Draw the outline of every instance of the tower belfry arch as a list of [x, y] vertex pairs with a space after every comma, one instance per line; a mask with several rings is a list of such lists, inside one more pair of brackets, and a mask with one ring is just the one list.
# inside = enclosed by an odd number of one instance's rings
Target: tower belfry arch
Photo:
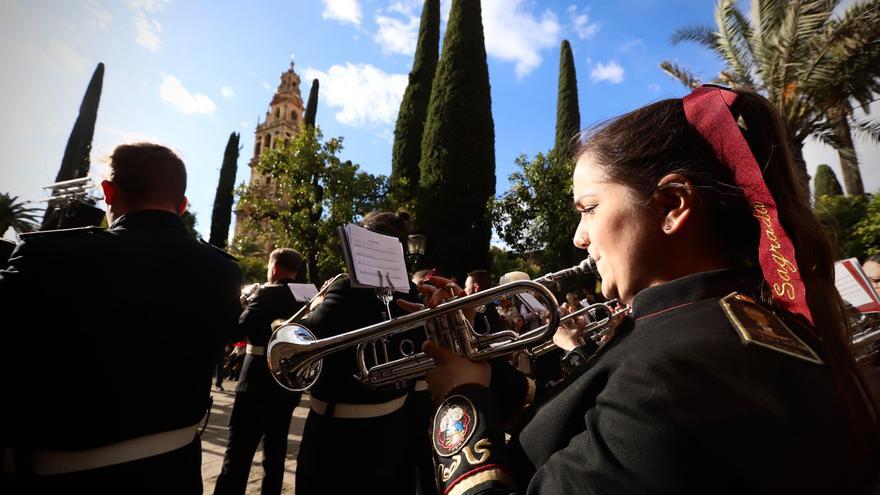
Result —
[[[270, 177], [260, 173], [257, 167], [261, 154], [267, 150], [275, 148], [288, 142], [303, 129], [304, 107], [300, 87], [301, 80], [294, 68], [294, 62], [291, 61], [289, 69], [281, 74], [280, 83], [271, 100], [263, 121], [258, 121], [256, 127], [253, 154], [248, 164], [250, 168], [249, 189], [266, 198], [277, 198], [278, 202], [284, 200], [279, 193], [277, 184]], [[248, 235], [248, 223], [252, 221], [236, 209], [235, 239], [239, 239], [243, 235]]]

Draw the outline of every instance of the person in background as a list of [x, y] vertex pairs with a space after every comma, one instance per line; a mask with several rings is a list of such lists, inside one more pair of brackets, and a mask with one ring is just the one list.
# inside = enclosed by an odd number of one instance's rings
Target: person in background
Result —
[[[412, 453], [408, 415], [404, 407], [411, 384], [400, 388], [390, 387], [374, 389], [362, 383], [354, 376], [357, 372], [354, 348], [330, 354], [324, 358], [320, 376], [310, 391], [310, 406], [297, 459], [296, 494], [301, 495], [339, 493], [413, 494], [416, 489], [416, 462]], [[300, 322], [319, 338], [325, 338], [380, 322], [404, 313], [394, 302], [390, 307], [392, 315], [386, 314], [388, 310], [373, 288], [352, 288], [350, 277], [342, 277], [329, 286], [324, 301]], [[405, 245], [408, 235], [409, 213], [371, 212], [360, 222], [365, 229], [396, 238]], [[387, 346], [391, 359], [398, 357], [401, 341], [398, 337], [390, 338]], [[394, 292], [395, 300], [403, 297], [418, 302], [414, 285], [407, 293]]]
[[874, 254], [866, 259], [862, 266], [862, 268], [875, 290], [880, 292], [880, 254]]
[[[213, 367], [224, 342], [234, 334], [238, 316], [241, 273], [234, 257], [190, 236], [180, 216], [186, 210], [186, 171], [183, 161], [167, 147], [146, 143], [117, 146], [110, 157], [109, 178], [102, 182], [109, 228], [83, 228], [25, 234], [0, 276], [0, 312], [5, 320], [1, 330], [4, 344], [17, 351], [0, 360], [1, 375], [8, 378], [4, 388], [4, 407], [0, 409], [0, 440], [5, 448], [3, 493], [202, 493], [200, 424], [209, 408]], [[78, 385], [53, 385], [67, 372], [75, 372]], [[162, 350], [161, 366], [156, 365], [155, 349]], [[142, 385], [156, 383], [146, 395]]]
[[272, 379], [266, 357], [266, 346], [273, 332], [272, 324], [275, 320], [289, 318], [304, 305], [297, 301], [287, 284], [294, 282], [302, 264], [302, 257], [296, 250], [286, 248], [272, 250], [269, 256], [267, 272], [267, 284], [263, 285], [249, 298], [247, 307], [240, 317], [238, 334], [248, 338], [245, 355], [236, 389], [235, 399], [229, 422], [229, 434], [222, 468], [214, 489], [214, 495], [244, 494], [256, 448], [262, 442], [264, 475], [261, 482], [261, 494], [268, 495], [281, 493], [288, 442], [288, 432], [293, 411], [300, 400], [302, 393], [287, 391]]

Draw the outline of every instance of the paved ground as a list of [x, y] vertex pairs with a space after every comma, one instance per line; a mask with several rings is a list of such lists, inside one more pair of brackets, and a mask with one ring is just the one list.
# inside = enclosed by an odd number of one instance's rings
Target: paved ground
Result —
[[[228, 433], [227, 426], [233, 403], [235, 382], [226, 381], [224, 385], [225, 391], [213, 391], [213, 404], [209, 421], [202, 438], [202, 473], [204, 493], [211, 494], [220, 471]], [[282, 494], [294, 494], [294, 488], [296, 465], [296, 458], [309, 406], [309, 394], [304, 394], [299, 405], [295, 410], [288, 437], [288, 446]], [[254, 458], [246, 492], [248, 494], [259, 494], [261, 481], [263, 476], [261, 464], [262, 458], [262, 449], [260, 445]]]

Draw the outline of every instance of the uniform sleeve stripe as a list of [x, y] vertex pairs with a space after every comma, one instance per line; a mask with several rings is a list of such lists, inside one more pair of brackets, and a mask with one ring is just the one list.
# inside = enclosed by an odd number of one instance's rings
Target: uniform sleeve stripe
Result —
[[469, 490], [486, 482], [497, 481], [503, 484], [512, 490], [516, 487], [512, 479], [499, 464], [488, 464], [465, 473], [452, 482], [444, 491], [444, 495], [463, 495]]

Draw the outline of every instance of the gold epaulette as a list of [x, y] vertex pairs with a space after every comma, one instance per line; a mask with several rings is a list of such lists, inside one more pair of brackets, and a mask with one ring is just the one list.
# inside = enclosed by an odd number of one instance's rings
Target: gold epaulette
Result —
[[819, 364], [824, 363], [818, 354], [799, 338], [779, 317], [757, 303], [751, 297], [735, 292], [721, 299], [720, 303], [726, 315], [740, 336], [744, 345], [754, 344], [814, 363]]

